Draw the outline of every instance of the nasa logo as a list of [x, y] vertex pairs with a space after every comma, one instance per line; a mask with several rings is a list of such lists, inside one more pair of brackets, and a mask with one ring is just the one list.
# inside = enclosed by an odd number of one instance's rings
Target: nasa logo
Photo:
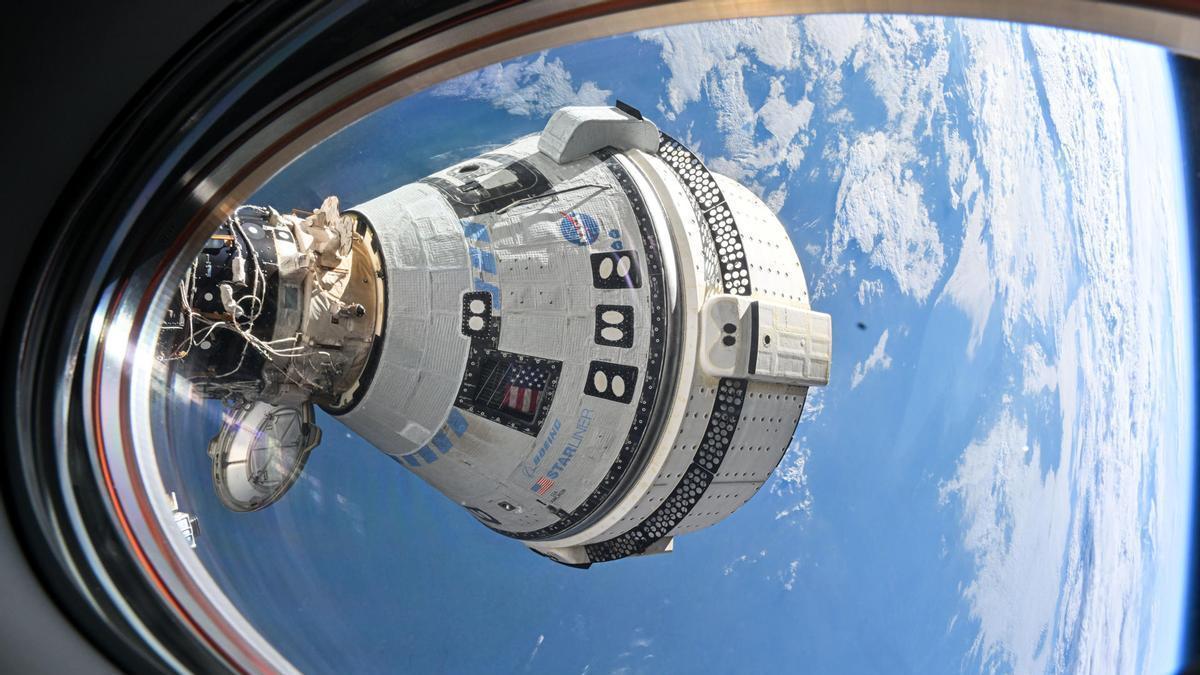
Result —
[[562, 217], [560, 221], [560, 232], [564, 239], [578, 245], [587, 245], [596, 241], [600, 233], [600, 225], [592, 215], [571, 211], [573, 212], [560, 212]]

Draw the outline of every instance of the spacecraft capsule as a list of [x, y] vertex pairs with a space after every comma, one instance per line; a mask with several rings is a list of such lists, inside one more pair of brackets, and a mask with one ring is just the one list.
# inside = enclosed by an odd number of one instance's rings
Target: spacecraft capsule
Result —
[[561, 563], [577, 566], [673, 549], [674, 536], [711, 526], [744, 504], [766, 481], [788, 448], [810, 387], [828, 383], [832, 346], [831, 317], [811, 309], [801, 264], [781, 222], [759, 198], [734, 180], [710, 172], [696, 155], [628, 107], [566, 107], [556, 112], [542, 131], [345, 210], [331, 197], [315, 213], [284, 215], [269, 207], [241, 207], [210, 241], [179, 288], [159, 351], [202, 395], [227, 402], [225, 426], [210, 445], [216, 490], [229, 509], [251, 510], [268, 506], [291, 487], [320, 436], [311, 411], [314, 403], [470, 512], [485, 525]]

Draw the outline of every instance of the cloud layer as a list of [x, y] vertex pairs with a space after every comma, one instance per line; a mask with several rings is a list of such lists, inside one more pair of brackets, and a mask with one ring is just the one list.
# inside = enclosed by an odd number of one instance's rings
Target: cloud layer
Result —
[[869, 373], [875, 370], [888, 370], [892, 364], [892, 358], [885, 353], [888, 337], [888, 330], [884, 329], [871, 353], [865, 360], [855, 365], [851, 378], [851, 389], [857, 388]]
[[569, 73], [558, 58], [547, 61], [546, 54], [542, 53], [535, 58], [495, 64], [451, 80], [434, 88], [431, 93], [436, 96], [488, 101], [495, 107], [520, 116], [547, 116], [564, 105], [605, 105], [611, 103], [612, 92], [599, 88], [593, 81], [586, 81], [576, 89]]
[[[1162, 558], [1156, 542], [1163, 535], [1150, 496], [1164, 483], [1161, 465], [1182, 446], [1161, 430], [1178, 427], [1181, 411], [1172, 408], [1185, 357], [1170, 344], [1181, 335], [1169, 318], [1184, 305], [1167, 272], [1182, 264], [1163, 232], [1179, 231], [1171, 176], [1159, 175], [1157, 185], [1141, 175], [1147, 170], [1172, 172], [1179, 166], [1170, 134], [1170, 78], [1160, 51], [1142, 46], [1042, 29], [989, 24], [963, 25], [967, 89], [979, 153], [958, 177], [968, 208], [964, 249], [941, 298], [961, 308], [973, 323], [970, 350], [977, 346], [994, 307], [1002, 312], [1000, 330], [1022, 375], [995, 422], [964, 450], [955, 477], [943, 486], [942, 499], [956, 498], [966, 527], [963, 543], [975, 560], [978, 575], [963, 591], [980, 630], [973, 651], [982, 663], [1027, 672], [1081, 668], [1112, 672], [1143, 671], [1159, 615], [1149, 582]], [[1063, 414], [1060, 436], [1033, 432], [1024, 418], [1032, 411], [1015, 396], [1056, 404]], [[1041, 469], [1047, 446], [1060, 456], [1056, 467]]]
[[[963, 587], [963, 599], [978, 630], [973, 653], [986, 668], [1030, 672], [1076, 666], [1138, 670], [1153, 638], [1152, 568], [1158, 561], [1162, 505], [1146, 497], [1165, 475], [1155, 449], [1179, 450], [1158, 432], [1173, 412], [1161, 403], [1177, 399], [1166, 383], [1187, 381], [1170, 337], [1187, 332], [1170, 314], [1182, 302], [1178, 287], [1166, 283], [1163, 269], [1184, 268], [1161, 234], [1179, 226], [1168, 198], [1178, 164], [1165, 129], [1174, 128], [1169, 76], [1158, 50], [1112, 40], [1007, 24], [893, 17], [830, 16], [688, 26], [644, 33], [640, 37], [661, 47], [669, 84], [659, 110], [676, 119], [702, 99], [716, 119], [720, 145], [700, 148], [710, 166], [753, 185], [777, 211], [801, 193], [799, 169], [821, 132], [822, 173], [838, 183], [829, 229], [812, 297], [829, 298], [845, 283], [864, 307], [894, 290], [915, 303], [955, 307], [970, 323], [964, 357], [973, 360], [988, 331], [998, 329], [1003, 358], [1018, 375], [996, 384], [997, 397], [940, 496], [963, 514], [963, 545], [978, 574]], [[770, 487], [777, 496], [802, 491], [801, 510], [808, 511], [805, 438], [794, 442]], [[844, 101], [851, 74], [865, 78], [880, 107], [883, 122], [861, 125], [854, 117], [872, 114]], [[891, 365], [886, 331], [851, 372], [851, 389]], [[1055, 437], [1029, 419], [1049, 410], [1063, 415]], [[765, 95], [753, 91], [762, 77], [769, 82]]]

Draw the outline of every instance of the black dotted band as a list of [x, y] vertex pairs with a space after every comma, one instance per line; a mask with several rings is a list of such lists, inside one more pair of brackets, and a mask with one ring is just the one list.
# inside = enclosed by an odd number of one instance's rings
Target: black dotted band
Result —
[[[584, 546], [591, 562], [605, 562], [641, 553], [676, 527], [695, 507], [713, 480], [727, 452], [740, 417], [747, 387], [746, 380], [726, 378], [721, 380], [704, 436], [691, 463], [676, 487], [652, 514], [632, 529], [609, 540]], [[731, 210], [713, 176], [693, 152], [666, 134], [660, 134], [659, 156], [679, 177], [694, 199], [715, 244], [723, 291], [728, 294], [750, 296], [751, 288], [742, 240]]]
[[748, 382], [741, 379], [726, 378], [721, 380], [704, 435], [692, 462], [675, 488], [653, 513], [632, 529], [609, 540], [584, 546], [590, 562], [604, 562], [639, 554], [674, 529], [695, 507], [713, 480], [729, 448], [741, 414]]
[[734, 295], [750, 296], [751, 292], [750, 279], [741, 237], [731, 210], [713, 176], [694, 153], [665, 133], [660, 135], [659, 157], [677, 174], [697, 204], [707, 227], [716, 245], [723, 292]]

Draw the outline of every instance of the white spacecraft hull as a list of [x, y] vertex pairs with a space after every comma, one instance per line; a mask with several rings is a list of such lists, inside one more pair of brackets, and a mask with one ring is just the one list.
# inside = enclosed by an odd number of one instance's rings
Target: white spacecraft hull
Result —
[[673, 536], [712, 525], [751, 498], [779, 462], [796, 428], [808, 386], [826, 383], [831, 352], [830, 317], [810, 310], [804, 275], [783, 226], [761, 201], [738, 183], [709, 173], [693, 154], [637, 116], [610, 108], [564, 108], [545, 130], [353, 208], [372, 227], [381, 246], [386, 288], [385, 322], [376, 366], [353, 408], [339, 416], [344, 423], [470, 511], [489, 527], [568, 564], [582, 564], [668, 549]]
[[811, 310], [803, 271], [783, 226], [764, 203], [736, 181], [710, 173], [696, 156], [629, 107], [561, 108], [542, 131], [341, 212], [334, 196], [306, 217], [252, 205], [235, 210], [192, 264], [160, 334], [161, 356], [205, 395], [227, 403], [223, 429], [210, 444], [215, 489], [227, 508], [245, 512], [267, 507], [290, 490], [322, 436], [312, 417], [315, 403], [500, 533], [564, 564], [577, 565], [672, 550], [674, 536], [713, 525], [737, 509], [762, 486], [787, 450], [810, 387], [828, 383], [832, 344], [830, 316]]

